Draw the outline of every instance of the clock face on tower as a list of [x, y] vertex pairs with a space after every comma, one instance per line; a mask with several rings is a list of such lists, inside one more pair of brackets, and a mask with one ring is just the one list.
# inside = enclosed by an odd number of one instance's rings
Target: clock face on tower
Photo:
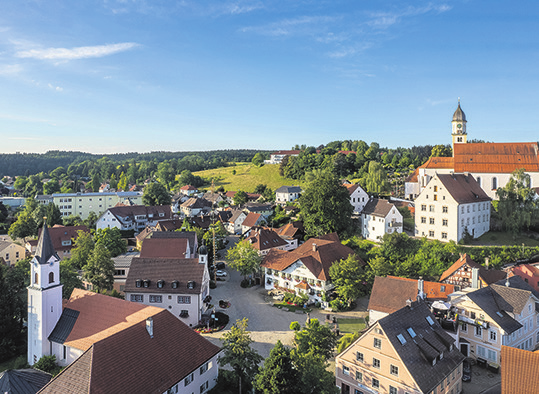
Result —
[[457, 128], [460, 129], [462, 128], [462, 124], [457, 124]]

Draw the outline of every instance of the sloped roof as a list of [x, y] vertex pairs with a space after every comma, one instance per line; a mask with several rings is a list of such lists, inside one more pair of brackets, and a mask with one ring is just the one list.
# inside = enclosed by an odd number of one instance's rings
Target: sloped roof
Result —
[[502, 394], [528, 394], [537, 392], [537, 379], [539, 375], [539, 351], [534, 352], [506, 346], [502, 346], [501, 357], [503, 364], [501, 371], [501, 389]]
[[[85, 225], [77, 226], [64, 226], [56, 225], [53, 227], [48, 229], [51, 240], [53, 246], [56, 251], [65, 250], [69, 250], [73, 248], [73, 242], [69, 245], [63, 245], [63, 241], [70, 241], [77, 238], [79, 230], [88, 233], [91, 231]], [[41, 227], [39, 230], [39, 236], [41, 235], [42, 229]]]
[[[181, 259], [186, 258], [186, 253], [188, 245], [188, 239], [184, 238], [157, 238], [151, 237], [144, 240], [142, 244], [140, 255], [141, 258], [176, 258]], [[191, 250], [191, 253], [195, 253], [196, 251]]]
[[45, 220], [43, 224], [42, 231], [38, 241], [38, 243], [34, 257], [35, 257], [39, 264], [46, 264], [53, 255], [56, 259], [60, 260], [60, 259], [52, 243], [48, 228]]
[[187, 239], [189, 243], [189, 247], [192, 253], [196, 253], [197, 239], [196, 232], [192, 231], [156, 231], [150, 234], [148, 238], [170, 239], [177, 238], [183, 238]]
[[455, 144], [453, 148], [454, 150], [454, 172], [489, 173], [510, 173], [517, 169], [523, 168], [529, 172], [539, 172], [539, 167], [538, 146], [537, 142], [530, 142], [526, 143], [477, 143]]
[[[205, 264], [199, 263], [198, 259], [158, 258], [133, 258], [131, 265], [125, 284], [125, 292], [150, 293], [192, 294], [200, 294], [205, 268]], [[150, 280], [148, 287], [136, 287], [136, 280]], [[188, 281], [194, 281], [195, 283], [192, 289], [187, 286]], [[171, 284], [175, 281], [179, 282], [177, 288], [172, 288]], [[157, 286], [158, 281], [164, 281], [162, 289]]]
[[155, 226], [157, 231], [174, 231], [178, 229], [182, 229], [183, 221], [178, 219], [170, 219], [168, 220], [161, 220], [157, 222]]
[[249, 212], [246, 217], [241, 226], [252, 227], [259, 223], [258, 222], [262, 215], [257, 213], [251, 212]]
[[101, 393], [118, 392], [163, 393], [218, 354], [220, 349], [194, 331], [166, 310], [161, 310], [152, 316], [153, 322], [153, 337], [146, 330], [146, 321], [142, 320], [116, 333], [93, 344], [86, 352], [51, 381], [40, 393]]
[[411, 281], [403, 280], [400, 278], [388, 276], [389, 277], [382, 277], [376, 276], [373, 285], [371, 295], [369, 299], [368, 310], [373, 310], [388, 313], [392, 313], [406, 306], [406, 300], [410, 299], [414, 301], [416, 300], [418, 291], [417, 284]]
[[466, 117], [463, 111], [460, 106], [460, 102], [459, 100], [458, 106], [453, 115], [452, 121], [461, 121], [466, 122]]
[[181, 187], [180, 190], [187, 190], [185, 191], [192, 190], [194, 191], [199, 190], [197, 188], [191, 185], [185, 185]]
[[[413, 303], [411, 307], [406, 306], [381, 319], [377, 323], [383, 331], [412, 377], [424, 393], [429, 393], [436, 387], [460, 365], [465, 358], [454, 344], [455, 340], [445, 332], [436, 320], [425, 303]], [[396, 336], [401, 334], [407, 342], [403, 345]], [[416, 335], [413, 339], [406, 328], [412, 328]], [[436, 365], [432, 365], [433, 357], [437, 357]], [[432, 320], [433, 326], [427, 320], [427, 316]], [[443, 359], [438, 358], [443, 351]]]
[[302, 191], [301, 187], [297, 186], [282, 186], [275, 190], [275, 193], [301, 193]]
[[232, 215], [229, 217], [228, 222], [233, 223], [237, 222], [236, 221], [242, 214], [246, 216], [246, 214], [241, 210], [237, 209], [233, 211], [232, 210]]
[[72, 292], [70, 299], [66, 302], [65, 307], [80, 312], [72, 329], [65, 340], [64, 345], [85, 351], [90, 348], [92, 344], [105, 338], [162, 311], [164, 309], [127, 301], [117, 298], [95, 293], [76, 288]]
[[303, 223], [304, 222], [296, 221], [284, 225], [281, 227], [275, 230], [279, 236], [283, 237], [284, 238], [294, 238], [298, 237], [302, 239], [303, 239], [303, 234], [304, 230]]
[[300, 155], [298, 154], [302, 151], [298, 150], [283, 150], [272, 153], [271, 155]]
[[453, 174], [438, 174], [436, 175], [441, 182], [457, 203], [462, 204], [489, 201], [491, 200], [472, 175], [460, 174], [455, 173]]
[[488, 270], [486, 268], [472, 260], [465, 252], [459, 258], [450, 268], [443, 272], [439, 280], [441, 282], [445, 280], [449, 277], [453, 275], [457, 270], [466, 265], [471, 268], [479, 268], [479, 278], [484, 281], [488, 285], [494, 283], [506, 277], [507, 274], [503, 271], [497, 270], [492, 269]]
[[384, 218], [390, 213], [391, 209], [395, 208], [395, 205], [387, 200], [383, 199], [375, 198], [371, 198], [367, 203], [363, 209], [362, 214], [371, 215]]
[[[454, 168], [454, 164], [453, 157], [430, 157], [425, 163], [418, 167], [421, 168], [446, 169], [452, 169]], [[457, 144], [460, 145], [465, 145], [463, 144]]]
[[358, 184], [345, 184], [347, 183], [343, 184], [347, 189], [349, 193], [349, 195], [351, 195], [358, 189], [362, 190], [364, 191], [362, 187]]
[[[299, 260], [309, 269], [314, 276], [320, 280], [329, 280], [329, 269], [334, 262], [342, 259], [346, 259], [350, 254], [355, 255], [354, 251], [350, 248], [341, 244], [336, 234], [326, 235], [326, 239], [321, 238], [311, 238], [294, 250], [290, 251], [282, 251], [274, 249], [270, 250], [263, 260], [261, 266], [279, 271], [286, 269], [289, 266]], [[358, 257], [360, 264], [365, 266], [365, 263]]]
[[[260, 251], [266, 250], [283, 246], [287, 245], [287, 242], [280, 237], [274, 230], [268, 228], [260, 227], [254, 227], [250, 233], [249, 237], [246, 238], [254, 248]], [[245, 220], [242, 224], [245, 225]]]
[[29, 369], [7, 370], [0, 372], [0, 393], [19, 394], [34, 394], [50, 381], [53, 375], [36, 369], [28, 368]]
[[[156, 220], [159, 219], [170, 219], [172, 214], [170, 205], [156, 206], [132, 205], [118, 205], [107, 210], [119, 219], [122, 220], [127, 217], [133, 220], [135, 216], [146, 216], [153, 215], [152, 219]], [[164, 214], [163, 216], [159, 216], [160, 213]]]
[[416, 183], [418, 182], [419, 168], [416, 168], [413, 173], [408, 176], [405, 180], [405, 182]]
[[181, 204], [181, 207], [186, 208], [194, 209], [211, 207], [212, 203], [209, 201], [203, 198], [193, 197], [192, 197], [188, 199], [188, 200]]

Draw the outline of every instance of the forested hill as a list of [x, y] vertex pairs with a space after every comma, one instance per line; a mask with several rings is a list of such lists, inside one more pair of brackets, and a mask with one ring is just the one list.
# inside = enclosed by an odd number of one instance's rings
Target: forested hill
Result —
[[111, 161], [120, 164], [132, 161], [138, 162], [145, 161], [159, 163], [168, 160], [181, 160], [186, 159], [191, 162], [197, 162], [199, 168], [192, 168], [193, 171], [219, 167], [231, 162], [241, 162], [250, 161], [256, 153], [265, 151], [250, 149], [243, 150], [217, 150], [200, 152], [196, 151], [186, 152], [173, 152], [159, 151], [147, 153], [139, 153], [135, 152], [110, 154], [95, 154], [73, 151], [49, 151], [43, 154], [31, 153], [0, 154], [0, 177], [7, 175], [12, 176], [37, 174], [43, 172], [47, 173], [59, 167], [67, 169], [71, 166], [77, 166], [85, 162], [94, 162], [105, 157]]

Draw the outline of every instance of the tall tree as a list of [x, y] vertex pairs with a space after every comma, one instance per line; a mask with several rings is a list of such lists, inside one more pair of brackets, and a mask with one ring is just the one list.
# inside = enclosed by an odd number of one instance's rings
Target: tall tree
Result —
[[142, 200], [144, 205], [150, 206], [163, 205], [169, 205], [171, 202], [171, 197], [165, 187], [161, 183], [157, 182], [153, 182], [145, 186], [143, 193]]
[[349, 232], [352, 226], [351, 216], [353, 211], [353, 207], [350, 202], [350, 197], [347, 189], [343, 186], [335, 175], [329, 172], [323, 172], [310, 183], [306, 187], [304, 192], [299, 199], [301, 216], [303, 219], [306, 232], [309, 236], [317, 236], [333, 232], [337, 232], [341, 236]]
[[94, 249], [95, 243], [91, 234], [86, 232], [82, 230], [77, 230], [77, 237], [74, 241], [74, 246], [71, 252], [71, 256], [70, 261], [74, 268], [79, 269], [86, 265]]
[[325, 361], [329, 360], [333, 355], [337, 340], [337, 336], [328, 325], [321, 325], [317, 319], [310, 319], [302, 329], [299, 329], [299, 325], [296, 321], [291, 324], [291, 328], [295, 330], [294, 341], [298, 353], [303, 354], [311, 352], [315, 355], [321, 357]]
[[348, 305], [360, 296], [365, 294], [368, 292], [367, 283], [367, 276], [364, 267], [364, 262], [359, 259], [356, 255], [349, 255], [348, 258], [337, 261], [330, 268], [329, 273], [333, 284], [335, 285], [337, 293], [348, 302]]
[[366, 188], [368, 193], [381, 194], [389, 191], [391, 187], [387, 179], [387, 175], [381, 164], [374, 161], [370, 161], [368, 168], [368, 172], [366, 176]]
[[23, 322], [26, 316], [25, 287], [25, 281], [26, 277], [25, 272], [19, 265], [10, 268], [0, 263], [0, 362], [4, 362], [18, 353], [22, 351], [21, 346], [24, 346], [24, 339]]
[[94, 289], [98, 292], [105, 290], [110, 290], [113, 288], [114, 280], [114, 263], [111, 259], [108, 251], [105, 247], [103, 243], [97, 243], [87, 263], [83, 268], [85, 279], [93, 285]]
[[[245, 392], [251, 389], [251, 383], [256, 375], [260, 362], [264, 359], [251, 346], [253, 341], [249, 334], [247, 317], [237, 321], [231, 328], [229, 332], [225, 333], [221, 339], [223, 343], [222, 349], [223, 355], [219, 360], [220, 366], [230, 365], [235, 372], [240, 382], [240, 392]], [[243, 385], [243, 391], [241, 389]]]
[[262, 259], [255, 248], [246, 240], [240, 240], [235, 246], [227, 251], [226, 259], [229, 266], [239, 271], [244, 276], [251, 274], [258, 270]]
[[431, 153], [431, 157], [451, 157], [452, 155], [452, 149], [450, 145], [435, 145], [432, 149]]
[[52, 227], [57, 224], [63, 224], [62, 215], [58, 206], [53, 203], [50, 203], [45, 206], [45, 215], [47, 218], [47, 223], [49, 227]]
[[127, 246], [125, 241], [122, 237], [119, 229], [114, 227], [115, 228], [110, 228], [98, 229], [95, 234], [94, 239], [96, 246], [100, 244], [104, 245], [112, 257], [115, 257], [126, 252], [127, 250]]
[[247, 202], [248, 198], [247, 194], [245, 191], [241, 191], [236, 192], [233, 198], [233, 200], [234, 204], [239, 206], [243, 205]]
[[123, 171], [120, 175], [120, 177], [118, 183], [118, 190], [125, 191], [127, 191], [128, 185], [128, 181], [127, 177]]
[[307, 353], [301, 353], [294, 348], [291, 353], [294, 365], [300, 376], [299, 393], [310, 394], [336, 394], [340, 393], [340, 389], [335, 386], [335, 376], [332, 372], [328, 371], [328, 363], [324, 361], [324, 358], [315, 354], [312, 351]]
[[10, 227], [8, 231], [9, 236], [14, 239], [17, 238], [24, 238], [30, 236], [35, 236], [37, 229], [37, 225], [32, 216], [29, 212], [25, 210], [19, 213], [16, 220]]
[[270, 356], [264, 360], [264, 367], [261, 367], [254, 382], [254, 387], [258, 393], [269, 394], [294, 394], [303, 392], [300, 383], [300, 374], [293, 362], [290, 349], [286, 348], [279, 340], [270, 352]]
[[76, 269], [70, 259], [65, 259], [60, 262], [60, 275], [61, 281], [63, 285], [62, 292], [62, 297], [65, 299], [69, 299], [74, 288], [84, 289], [84, 286], [82, 282]]

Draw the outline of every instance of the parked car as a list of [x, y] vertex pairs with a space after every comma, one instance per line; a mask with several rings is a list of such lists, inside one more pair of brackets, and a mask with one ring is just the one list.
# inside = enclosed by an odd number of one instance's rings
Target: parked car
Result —
[[216, 264], [216, 268], [219, 270], [223, 270], [227, 267], [226, 266], [224, 262], [219, 262]]
[[471, 363], [467, 360], [466, 359], [463, 363], [463, 370], [462, 381], [465, 382], [469, 382], [471, 381], [472, 373], [472, 367]]
[[221, 270], [217, 270], [216, 272], [216, 276], [219, 277], [227, 277], [227, 275], [228, 275], [226, 271]]

